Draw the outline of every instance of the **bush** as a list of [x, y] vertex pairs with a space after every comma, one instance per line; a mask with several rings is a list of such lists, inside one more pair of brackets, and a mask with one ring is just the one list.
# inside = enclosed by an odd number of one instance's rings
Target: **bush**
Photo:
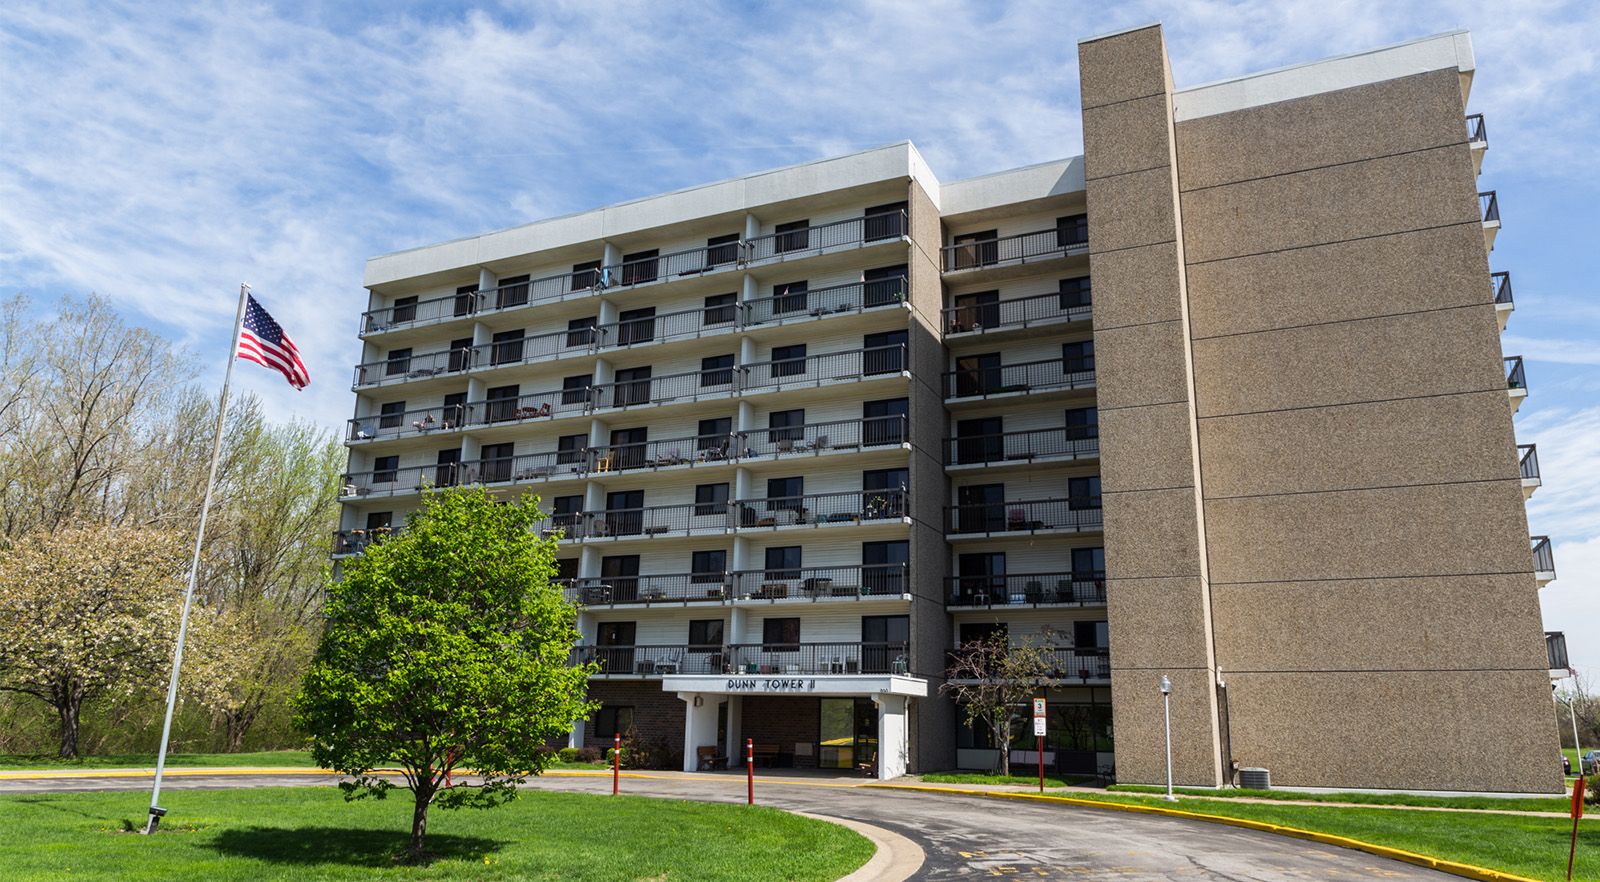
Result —
[[576, 755], [576, 761], [584, 763], [597, 763], [601, 761], [601, 753], [598, 748], [590, 747], [577, 748]]
[[1585, 800], [1586, 804], [1600, 805], [1600, 774], [1586, 778], [1588, 785]]

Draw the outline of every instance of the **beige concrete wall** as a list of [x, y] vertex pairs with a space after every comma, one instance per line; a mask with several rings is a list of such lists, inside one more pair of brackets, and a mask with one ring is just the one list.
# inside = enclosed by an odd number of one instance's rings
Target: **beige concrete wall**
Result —
[[1548, 759], [1555, 745], [1537, 599], [1496, 325], [1456, 70], [1447, 69], [1183, 122], [1176, 127], [1184, 269], [1192, 345], [1204, 532], [1217, 666], [1226, 684], [1226, 737], [1238, 764], [1269, 767], [1277, 783], [1309, 786], [1548, 791], [1560, 786]]

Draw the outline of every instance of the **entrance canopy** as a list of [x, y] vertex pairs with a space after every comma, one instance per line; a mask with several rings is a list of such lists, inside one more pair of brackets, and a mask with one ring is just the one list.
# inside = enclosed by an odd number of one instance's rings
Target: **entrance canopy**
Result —
[[774, 694], [828, 696], [854, 696], [895, 695], [909, 697], [927, 697], [929, 685], [925, 679], [904, 675], [882, 674], [808, 675], [711, 675], [681, 674], [663, 676], [663, 689], [668, 692], [726, 695]]

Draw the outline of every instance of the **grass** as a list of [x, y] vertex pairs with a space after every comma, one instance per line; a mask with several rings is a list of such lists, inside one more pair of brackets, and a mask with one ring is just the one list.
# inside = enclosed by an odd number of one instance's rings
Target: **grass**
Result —
[[491, 810], [430, 811], [427, 845], [433, 859], [421, 867], [394, 862], [409, 839], [410, 794], [346, 804], [333, 788], [263, 788], [224, 791], [172, 791], [163, 798], [170, 813], [155, 838], [125, 831], [144, 822], [141, 793], [56, 793], [0, 797], [7, 831], [0, 839], [0, 863], [8, 880], [55, 880], [69, 877], [156, 880], [203, 877], [210, 882], [316, 879], [515, 879], [584, 882], [771, 880], [778, 882], [828, 882], [855, 870], [873, 854], [869, 841], [842, 827], [761, 807], [524, 790], [518, 800]]
[[[1543, 880], [1564, 880], [1571, 822], [1568, 818], [1461, 813], [1396, 811], [1391, 809], [1241, 802], [1222, 799], [1190, 799], [1177, 806], [1180, 810], [1260, 821], [1328, 833]], [[1583, 822], [1573, 879], [1600, 879], [1600, 824]], [[1169, 805], [1158, 798], [1123, 793], [1083, 794], [1096, 801], [1154, 805]]]
[[[955, 784], [1013, 785], [1037, 787], [1039, 782], [1037, 773], [1030, 775], [1014, 775], [1006, 776], [998, 774], [955, 772], [925, 773], [919, 776], [924, 783]], [[1076, 777], [1064, 778], [1047, 774], [1044, 779], [1045, 786], [1058, 788], [1083, 783], [1091, 779]]]
[[[243, 753], [189, 754], [168, 754], [167, 767], [269, 767], [316, 768], [309, 751], [286, 751]], [[69, 762], [50, 755], [0, 755], [0, 770], [130, 768], [154, 768], [156, 760], [155, 754], [115, 754], [83, 757]], [[610, 769], [606, 763], [554, 762], [548, 768], [554, 770], [585, 770]]]
[[[1515, 798], [1484, 796], [1441, 796], [1344, 792], [1324, 793], [1310, 793], [1280, 790], [1260, 790], [1242, 789], [1213, 790], [1180, 787], [1173, 790], [1177, 794], [1217, 799], [1256, 798], [1284, 802], [1339, 803], [1437, 808], [1486, 809], [1567, 813], [1571, 804], [1566, 797], [1541, 797]], [[1148, 785], [1117, 784], [1109, 786], [1108, 791], [1123, 793], [1165, 793], [1165, 787]]]

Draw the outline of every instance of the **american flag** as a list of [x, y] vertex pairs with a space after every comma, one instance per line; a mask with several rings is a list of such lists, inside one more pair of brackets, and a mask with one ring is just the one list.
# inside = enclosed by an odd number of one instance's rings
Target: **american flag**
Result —
[[276, 321], [249, 295], [238, 342], [238, 356], [280, 372], [296, 390], [305, 388], [310, 382], [308, 370], [299, 355], [296, 347]]

